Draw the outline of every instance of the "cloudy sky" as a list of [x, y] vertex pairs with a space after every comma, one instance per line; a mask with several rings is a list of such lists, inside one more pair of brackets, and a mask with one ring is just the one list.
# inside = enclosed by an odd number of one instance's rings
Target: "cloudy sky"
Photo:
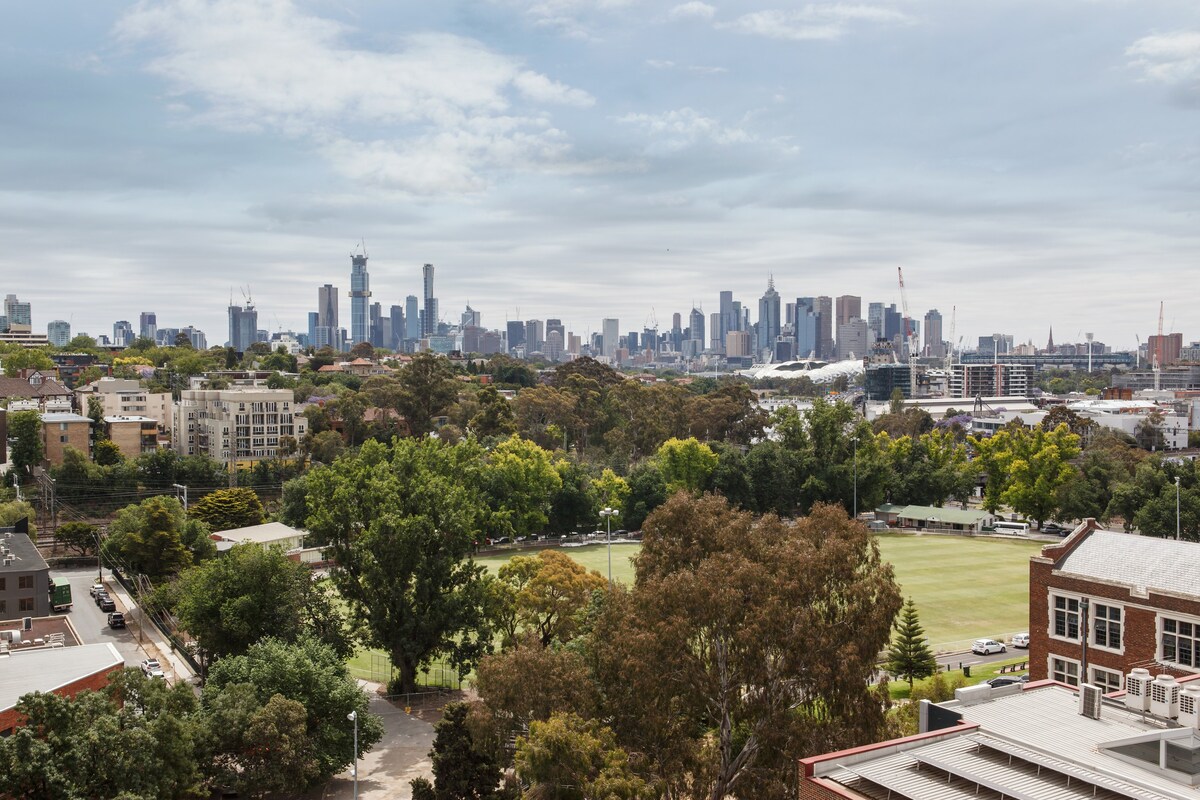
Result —
[[348, 289], [350, 251], [365, 238], [375, 299], [388, 306], [420, 291], [420, 264], [434, 262], [443, 318], [454, 321], [468, 301], [491, 327], [509, 318], [561, 317], [577, 333], [598, 330], [601, 317], [618, 316], [625, 331], [697, 305], [714, 312], [721, 288], [756, 309], [770, 273], [782, 296], [856, 294], [868, 301], [899, 302], [895, 268], [903, 266], [914, 316], [955, 306], [964, 343], [998, 330], [1043, 344], [1050, 323], [1059, 342], [1090, 332], [1121, 347], [1155, 330], [1159, 300], [1166, 300], [1166, 328], [1199, 339], [1192, 317], [1200, 294], [1200, 8], [1193, 0], [889, 0], [849, 2], [590, 0], [471, 0], [436, 2], [235, 0], [128, 3], [7, 3], [0, 40], [0, 290], [33, 302], [35, 329], [60, 316], [93, 335], [151, 309], [162, 326], [198, 325], [215, 345], [226, 339], [225, 305], [248, 284], [265, 328], [302, 330], [322, 282]]

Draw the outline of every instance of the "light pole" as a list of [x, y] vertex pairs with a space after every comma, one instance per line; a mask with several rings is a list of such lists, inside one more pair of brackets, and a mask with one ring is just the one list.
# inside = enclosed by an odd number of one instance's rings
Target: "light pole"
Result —
[[351, 711], [346, 718], [354, 723], [354, 732], [353, 736], [354, 748], [354, 760], [352, 768], [353, 782], [353, 794], [354, 800], [358, 799], [358, 777], [357, 773], [358, 763], [358, 748], [357, 744], [358, 736], [357, 711]]
[[853, 492], [853, 516], [856, 521], [858, 516], [857, 511], [857, 450], [858, 438], [856, 430], [853, 441], [853, 461], [854, 469]]
[[1176, 541], [1180, 540], [1181, 527], [1180, 522], [1180, 476], [1175, 476], [1176, 498]]
[[608, 576], [609, 586], [611, 590], [613, 584], [612, 579], [611, 540], [611, 518], [619, 512], [615, 509], [610, 507], [605, 507], [599, 512], [601, 516], [606, 517], [607, 543], [608, 567]]

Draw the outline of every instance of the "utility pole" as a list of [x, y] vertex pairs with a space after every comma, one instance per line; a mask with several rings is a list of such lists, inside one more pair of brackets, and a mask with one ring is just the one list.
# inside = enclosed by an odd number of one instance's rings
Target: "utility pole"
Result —
[[184, 511], [187, 512], [189, 508], [188, 497], [188, 486], [176, 483], [171, 485], [176, 491], [176, 499], [181, 499]]

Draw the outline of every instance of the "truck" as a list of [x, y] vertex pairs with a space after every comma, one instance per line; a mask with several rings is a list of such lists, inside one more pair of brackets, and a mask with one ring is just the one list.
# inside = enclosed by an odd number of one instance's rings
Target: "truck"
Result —
[[69, 610], [73, 604], [71, 587], [67, 578], [63, 577], [52, 578], [50, 590], [50, 602], [52, 610], [56, 612], [61, 611]]

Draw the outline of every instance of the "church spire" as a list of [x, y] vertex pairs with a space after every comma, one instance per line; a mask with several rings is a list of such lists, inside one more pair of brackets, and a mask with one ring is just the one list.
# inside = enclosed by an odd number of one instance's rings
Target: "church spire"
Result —
[[1047, 352], [1053, 352], [1054, 348], [1054, 341], [1053, 339], [1052, 324], [1049, 329], [1049, 335], [1047, 347]]

